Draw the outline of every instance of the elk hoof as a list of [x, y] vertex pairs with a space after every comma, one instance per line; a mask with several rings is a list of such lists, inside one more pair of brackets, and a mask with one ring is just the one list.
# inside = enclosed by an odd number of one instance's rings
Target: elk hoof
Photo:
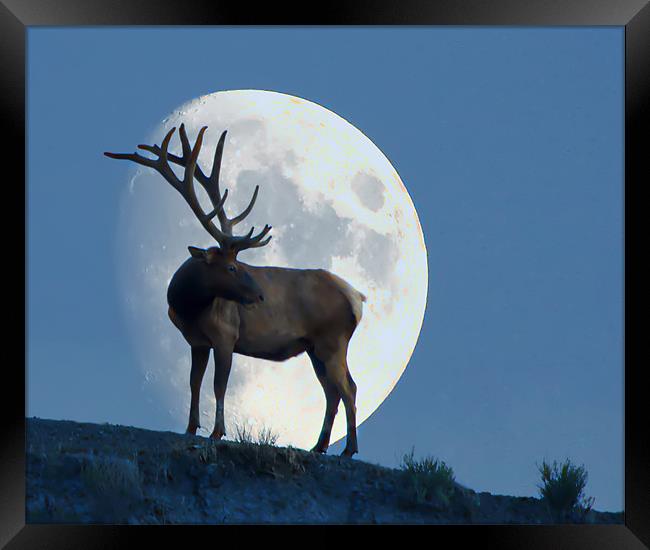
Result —
[[210, 434], [210, 439], [212, 439], [216, 441], [220, 441], [225, 434], [223, 432], [217, 431], [213, 431], [211, 435]]
[[340, 456], [350, 458], [359, 451], [355, 450], [353, 450], [346, 448], [345, 448], [343, 452], [342, 452]]
[[310, 452], [322, 454], [324, 454], [327, 452], [327, 448], [322, 448], [324, 447], [320, 446], [317, 445], [312, 448]]
[[186, 431], [186, 434], [189, 435], [196, 435], [197, 430], [198, 426], [193, 426], [195, 427], [189, 426]]

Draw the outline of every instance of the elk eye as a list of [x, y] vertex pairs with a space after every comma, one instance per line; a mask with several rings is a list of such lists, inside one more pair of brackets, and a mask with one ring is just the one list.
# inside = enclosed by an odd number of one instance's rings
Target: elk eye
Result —
[[228, 271], [233, 272], [233, 273], [236, 272], [236, 267], [232, 265], [228, 266]]

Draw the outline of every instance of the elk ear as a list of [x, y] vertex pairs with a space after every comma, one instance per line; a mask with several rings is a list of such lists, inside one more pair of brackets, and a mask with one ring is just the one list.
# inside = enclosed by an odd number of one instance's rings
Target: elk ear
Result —
[[191, 246], [188, 246], [188, 249], [192, 257], [199, 259], [206, 259], [206, 250], [199, 248]]

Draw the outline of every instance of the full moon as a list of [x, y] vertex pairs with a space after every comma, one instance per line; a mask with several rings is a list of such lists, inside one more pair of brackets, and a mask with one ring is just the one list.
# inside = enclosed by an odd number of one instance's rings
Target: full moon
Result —
[[[160, 143], [167, 131], [184, 123], [192, 144], [202, 126], [208, 126], [198, 164], [209, 174], [218, 138], [228, 129], [221, 169], [221, 190], [230, 190], [225, 206], [228, 217], [245, 209], [257, 184], [261, 187], [255, 206], [237, 234], [246, 234], [251, 226], [273, 225], [269, 245], [241, 252], [238, 259], [251, 265], [271, 265], [295, 268], [324, 268], [338, 275], [367, 296], [360, 323], [350, 343], [347, 363], [357, 386], [357, 423], [365, 421], [392, 391], [411, 358], [423, 321], [427, 291], [427, 253], [416, 210], [398, 173], [377, 146], [352, 124], [324, 107], [304, 99], [280, 93], [255, 90], [219, 91], [187, 102], [165, 118], [148, 137], [135, 138], [149, 144]], [[187, 246], [216, 246], [179, 194], [153, 169], [133, 165], [121, 202], [117, 242], [120, 260], [118, 271], [129, 329], [143, 370], [143, 389], [146, 399], [166, 414], [162, 422], [181, 432], [186, 426], [189, 409], [190, 348], [167, 317], [166, 288], [175, 270], [188, 256]], [[312, 448], [318, 438], [325, 410], [325, 397], [306, 353], [281, 363], [235, 355], [225, 400], [226, 438], [234, 438], [243, 426], [255, 434], [264, 428], [278, 435], [278, 444]], [[209, 435], [214, 423], [215, 400], [212, 391], [213, 367], [210, 363], [201, 391], [201, 435]], [[332, 443], [346, 435], [345, 413], [341, 404], [332, 432]], [[199, 185], [195, 187], [206, 213], [210, 202]], [[177, 132], [170, 146], [170, 153], [182, 154]], [[363, 431], [359, 443], [363, 451]]]

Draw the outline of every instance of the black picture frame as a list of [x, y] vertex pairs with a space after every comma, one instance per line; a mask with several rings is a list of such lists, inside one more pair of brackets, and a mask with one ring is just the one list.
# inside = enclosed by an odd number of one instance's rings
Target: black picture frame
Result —
[[[27, 218], [25, 187], [18, 182], [25, 181], [25, 93], [26, 29], [31, 26], [166, 25], [345, 25], [616, 26], [625, 27], [625, 246], [629, 238], [643, 232], [638, 211], [642, 203], [636, 196], [649, 172], [650, 156], [645, 149], [643, 137], [650, 135], [650, 7], [646, 0], [419, 0], [370, 0], [345, 3], [333, 1], [315, 9], [313, 4], [285, 6], [241, 3], [200, 0], [140, 0], [136, 2], [89, 0], [4, 0], [0, 7], [0, 68], [3, 132], [8, 138], [3, 150], [6, 166], [18, 166], [17, 173], [5, 177], [2, 186], [5, 193], [12, 190], [11, 205], [22, 209]], [[645, 388], [641, 381], [642, 366], [633, 351], [638, 327], [630, 321], [633, 310], [625, 301], [625, 525], [513, 526], [509, 525], [425, 526], [436, 530], [430, 541], [453, 540], [454, 546], [475, 543], [492, 548], [642, 548], [650, 543], [650, 431], [642, 418]], [[187, 545], [197, 534], [219, 544], [219, 533], [203, 531], [181, 532], [177, 529], [131, 528], [127, 526], [97, 526], [25, 525], [25, 373], [7, 354], [10, 344], [22, 338], [26, 366], [26, 324], [16, 322], [13, 312], [7, 321], [2, 372], [2, 427], [0, 454], [0, 545], [9, 548], [99, 548], [128, 547], [142, 535], [151, 546], [161, 539], [169, 543], [179, 534]], [[18, 285], [4, 283], [4, 298], [20, 296], [15, 288], [23, 288], [23, 303], [15, 308], [24, 315], [27, 267], [25, 224], [22, 248], [16, 235], [18, 223], [8, 213], [3, 219], [5, 243], [10, 249], [4, 264], [5, 276], [10, 270]], [[625, 254], [625, 286], [628, 294], [632, 280], [628, 273], [638, 274], [631, 255]], [[22, 258], [25, 272], [21, 275], [15, 267], [17, 258]], [[363, 536], [373, 536], [366, 526]]]

